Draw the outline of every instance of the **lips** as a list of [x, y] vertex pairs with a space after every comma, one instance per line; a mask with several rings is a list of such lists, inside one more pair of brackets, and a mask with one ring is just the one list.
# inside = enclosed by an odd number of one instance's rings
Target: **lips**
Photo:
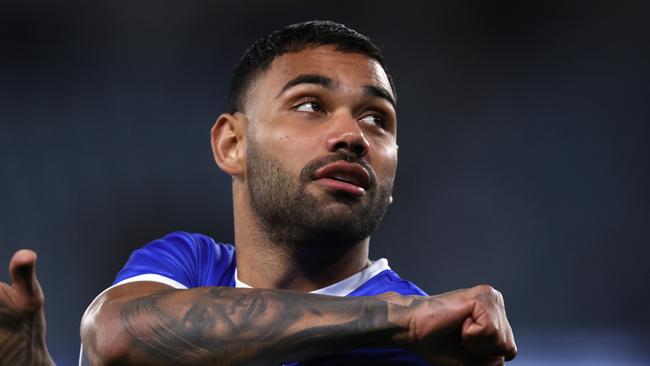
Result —
[[325, 166], [317, 170], [313, 177], [313, 181], [337, 190], [341, 190], [356, 195], [364, 195], [371, 185], [371, 179], [370, 175], [366, 169], [357, 163], [352, 163], [345, 161], [336, 161]]

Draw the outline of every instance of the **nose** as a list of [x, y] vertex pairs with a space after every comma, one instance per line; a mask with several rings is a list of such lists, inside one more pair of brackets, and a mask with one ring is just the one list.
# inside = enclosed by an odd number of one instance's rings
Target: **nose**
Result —
[[328, 151], [332, 152], [336, 152], [340, 150], [345, 150], [356, 155], [358, 157], [364, 157], [368, 152], [370, 145], [357, 121], [352, 116], [348, 115], [346, 116], [342, 116], [334, 120], [330, 125], [332, 127], [327, 137], [326, 143]]

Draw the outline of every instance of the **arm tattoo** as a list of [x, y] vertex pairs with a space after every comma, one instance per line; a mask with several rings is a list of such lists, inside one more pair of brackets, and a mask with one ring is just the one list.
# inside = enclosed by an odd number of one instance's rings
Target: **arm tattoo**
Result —
[[157, 361], [173, 363], [193, 363], [216, 362], [220, 364], [237, 364], [259, 359], [269, 362], [290, 361], [286, 357], [302, 357], [312, 355], [309, 350], [318, 346], [321, 353], [327, 353], [347, 347], [351, 344], [362, 345], [370, 338], [389, 334], [388, 305], [384, 300], [370, 297], [346, 298], [334, 298], [289, 291], [236, 289], [220, 287], [193, 289], [190, 296], [177, 290], [168, 290], [130, 301], [122, 306], [121, 319], [136, 348]]

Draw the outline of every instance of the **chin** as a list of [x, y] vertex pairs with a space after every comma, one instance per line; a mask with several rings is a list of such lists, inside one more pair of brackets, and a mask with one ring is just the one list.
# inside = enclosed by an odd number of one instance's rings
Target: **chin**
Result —
[[317, 217], [312, 217], [310, 230], [323, 239], [331, 244], [333, 242], [346, 243], [355, 243], [364, 239], [370, 236], [377, 226], [378, 222], [369, 220], [356, 210], [350, 209], [350, 207], [338, 205], [340, 207], [329, 207], [321, 212]]

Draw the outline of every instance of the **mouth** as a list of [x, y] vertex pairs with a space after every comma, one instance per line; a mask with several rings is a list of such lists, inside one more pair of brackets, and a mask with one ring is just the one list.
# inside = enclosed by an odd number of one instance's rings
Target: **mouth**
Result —
[[364, 196], [371, 185], [371, 179], [370, 175], [366, 169], [357, 163], [352, 163], [345, 161], [336, 161], [325, 166], [319, 169], [314, 173], [313, 180], [315, 183], [335, 190], [345, 192], [355, 196]]

